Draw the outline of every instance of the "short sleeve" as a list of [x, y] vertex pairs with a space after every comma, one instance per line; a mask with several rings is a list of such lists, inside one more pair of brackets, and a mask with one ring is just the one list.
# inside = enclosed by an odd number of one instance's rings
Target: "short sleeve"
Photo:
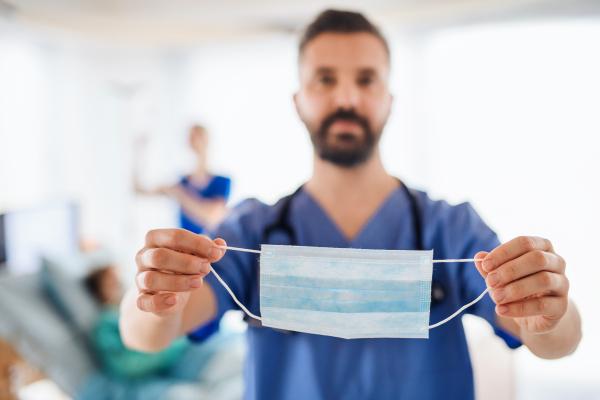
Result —
[[213, 197], [222, 197], [227, 200], [229, 196], [231, 187], [231, 179], [223, 176], [216, 176], [211, 186], [211, 193], [206, 195]]
[[[460, 249], [458, 253], [451, 257], [468, 259], [472, 258], [480, 251], [490, 252], [501, 244], [495, 232], [488, 227], [469, 203], [464, 203], [453, 207], [446, 225], [452, 232], [448, 232], [450, 239], [449, 247], [453, 249]], [[487, 287], [484, 279], [472, 262], [461, 264], [459, 268], [459, 282], [461, 282], [460, 295], [462, 304], [468, 304], [477, 298]], [[515, 349], [521, 345], [520, 341], [509, 333], [499, 328], [496, 323], [495, 304], [489, 295], [485, 295], [480, 301], [468, 308], [466, 312], [483, 318], [491, 324], [497, 336], [503, 339], [509, 348]]]
[[[238, 300], [251, 312], [260, 315], [258, 288], [258, 265], [259, 255], [254, 253], [228, 251], [220, 261], [212, 264], [212, 267], [233, 292]], [[260, 250], [260, 234], [262, 227], [262, 216], [267, 206], [254, 199], [245, 201], [235, 208], [220, 226], [206, 233], [211, 238], [223, 238], [229, 246]], [[218, 322], [226, 311], [240, 309], [231, 296], [214, 274], [210, 273], [204, 278], [204, 282], [210, 285], [214, 292], [217, 299], [217, 315], [214, 321]], [[202, 326], [189, 334], [189, 339], [194, 340], [204, 327]]]

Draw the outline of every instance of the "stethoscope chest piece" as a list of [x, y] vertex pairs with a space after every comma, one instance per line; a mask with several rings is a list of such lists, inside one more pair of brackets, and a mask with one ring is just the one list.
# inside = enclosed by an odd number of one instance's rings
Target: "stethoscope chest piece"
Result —
[[433, 307], [443, 302], [445, 298], [445, 291], [443, 285], [439, 282], [435, 280], [432, 280], [431, 289], [431, 307]]

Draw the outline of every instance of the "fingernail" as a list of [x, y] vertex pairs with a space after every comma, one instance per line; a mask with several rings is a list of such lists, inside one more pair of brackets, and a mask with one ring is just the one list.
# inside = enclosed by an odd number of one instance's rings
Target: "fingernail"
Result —
[[211, 258], [218, 258], [222, 255], [222, 251], [220, 248], [216, 247], [211, 247], [209, 250], [208, 254], [210, 257]]
[[490, 258], [482, 262], [482, 267], [487, 273], [495, 268], [495, 262], [494, 260]]
[[189, 283], [189, 287], [192, 288], [197, 288], [201, 286], [202, 282], [201, 278], [197, 277], [190, 279]]
[[487, 286], [493, 286], [497, 284], [500, 280], [500, 279], [497, 274], [498, 273], [491, 273], [493, 274], [489, 274], [486, 279]]
[[508, 306], [504, 305], [498, 305], [497, 307], [497, 311], [499, 314], [503, 314], [507, 312], [508, 310]]
[[170, 306], [175, 304], [176, 300], [174, 296], [169, 296], [164, 300], [164, 304]]
[[201, 273], [208, 274], [210, 271], [210, 263], [206, 262], [202, 262], [200, 268], [199, 272]]
[[501, 289], [494, 292], [493, 295], [494, 300], [498, 302], [502, 301], [506, 296], [505, 290]]

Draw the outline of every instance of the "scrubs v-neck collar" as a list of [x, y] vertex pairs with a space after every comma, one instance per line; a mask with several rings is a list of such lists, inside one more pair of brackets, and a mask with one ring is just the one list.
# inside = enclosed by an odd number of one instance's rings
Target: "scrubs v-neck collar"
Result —
[[413, 225], [410, 202], [405, 191], [398, 187], [388, 197], [365, 223], [356, 236], [352, 240], [347, 239], [323, 208], [302, 188], [291, 205], [291, 221], [297, 236], [298, 245], [326, 247], [350, 248], [385, 249], [396, 249], [400, 247], [408, 247], [413, 240], [412, 223]]

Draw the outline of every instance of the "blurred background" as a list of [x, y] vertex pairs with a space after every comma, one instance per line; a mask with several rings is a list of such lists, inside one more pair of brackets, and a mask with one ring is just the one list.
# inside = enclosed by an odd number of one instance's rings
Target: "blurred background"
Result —
[[[73, 398], [94, 367], [79, 368], [74, 356], [60, 360], [61, 347], [78, 335], [62, 314], [65, 332], [39, 334], [42, 325], [29, 324], [45, 301], [33, 302], [38, 277], [52, 265], [66, 277], [79, 279], [95, 265], [117, 264], [123, 284], [132, 285], [136, 255], [149, 229], [179, 226], [179, 205], [171, 196], [153, 195], [195, 169], [198, 161], [188, 142], [191, 125], [200, 124], [209, 132], [208, 166], [213, 173], [231, 178], [230, 207], [251, 196], [269, 204], [290, 193], [311, 176], [312, 150], [308, 135], [296, 114], [292, 98], [297, 86], [297, 42], [300, 30], [322, 10], [330, 7], [363, 12], [382, 28], [391, 46], [393, 110], [380, 145], [386, 169], [412, 186], [455, 204], [468, 200], [505, 242], [519, 235], [536, 235], [551, 239], [556, 251], [566, 259], [572, 297], [582, 313], [584, 337], [576, 354], [558, 361], [541, 361], [523, 348], [510, 352], [492, 337], [491, 328], [475, 317], [464, 317], [475, 370], [479, 399], [600, 399], [599, 299], [595, 294], [600, 275], [595, 256], [600, 240], [600, 156], [600, 0], [422, 0], [276, 1], [0, 0], [0, 215], [0, 333], [7, 353], [30, 365], [17, 371], [11, 363], [5, 371], [6, 396], [40, 399]], [[245, 327], [233, 316], [226, 331], [241, 335]]]

